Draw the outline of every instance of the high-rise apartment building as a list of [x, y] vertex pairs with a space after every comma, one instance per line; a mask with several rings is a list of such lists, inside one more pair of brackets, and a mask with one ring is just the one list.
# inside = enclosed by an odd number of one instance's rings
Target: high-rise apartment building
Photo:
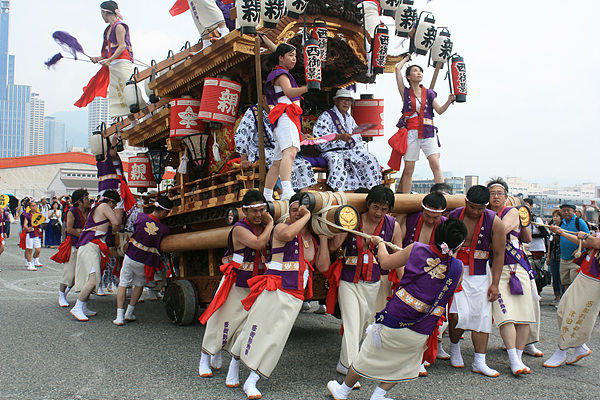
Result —
[[56, 117], [44, 117], [44, 154], [61, 153], [66, 152], [65, 133], [65, 123], [56, 119]]
[[94, 131], [98, 130], [98, 127], [104, 122], [108, 127], [110, 122], [108, 103], [108, 98], [97, 97], [87, 106], [88, 110], [88, 145], [89, 143], [89, 139]]
[[30, 103], [29, 101], [30, 113], [29, 147], [29, 148], [25, 155], [39, 155], [44, 154], [44, 124], [45, 104], [44, 100], [41, 100], [38, 93], [32, 93]]
[[[7, 0], [2, 0], [0, 3], [0, 101], [7, 100], [7, 86], [9, 83], [9, 56], [8, 52], [9, 36], [9, 20], [10, 2]], [[14, 67], [14, 57], [11, 65]]]

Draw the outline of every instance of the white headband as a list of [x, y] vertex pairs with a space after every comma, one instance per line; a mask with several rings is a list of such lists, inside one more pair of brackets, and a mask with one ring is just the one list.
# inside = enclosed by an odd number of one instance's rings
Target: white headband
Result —
[[115, 14], [116, 15], [118, 19], [123, 20], [123, 17], [119, 9], [118, 8], [113, 11], [108, 9], [102, 8], [101, 9], [102, 11], [106, 11], [106, 12]]
[[264, 206], [267, 206], [267, 203], [258, 203], [260, 204], [243, 205], [242, 208], [256, 208]]
[[423, 209], [432, 212], [438, 213], [442, 213], [447, 209], [445, 208], [444, 208], [440, 210], [430, 208], [424, 205], [422, 201], [421, 205]]
[[162, 210], [171, 211], [171, 209], [169, 208], [167, 208], [161, 205], [156, 201], [152, 204], [155, 206], [164, 209]]
[[476, 203], [471, 201], [467, 198], [465, 198], [466, 201], [472, 204], [477, 205], [481, 205], [485, 206], [489, 205], [489, 202], [483, 203], [485, 204]]
[[503, 185], [499, 183], [495, 183], [491, 184], [488, 188], [488, 189], [494, 186], [498, 186], [502, 187], [505, 191], [505, 193], [507, 192], [506, 187]]
[[297, 201], [294, 201], [290, 203], [289, 202], [289, 207], [293, 206], [292, 205], [292, 204], [297, 203], [299, 203], [299, 200], [295, 200]]

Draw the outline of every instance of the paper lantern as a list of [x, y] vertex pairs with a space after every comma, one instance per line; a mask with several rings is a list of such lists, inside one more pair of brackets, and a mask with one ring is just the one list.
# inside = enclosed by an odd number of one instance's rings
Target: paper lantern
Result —
[[125, 85], [123, 92], [123, 97], [126, 105], [129, 107], [130, 113], [138, 113], [145, 104], [141, 91], [138, 87], [136, 78], [135, 78], [138, 73], [137, 66], [133, 72], [129, 81]]
[[97, 129], [99, 129], [93, 132], [90, 138], [90, 151], [95, 157], [97, 161], [103, 161], [105, 158], [108, 146], [107, 145], [106, 140], [104, 140], [102, 133], [105, 129], [105, 123], [101, 123]]
[[361, 98], [354, 101], [351, 110], [352, 115], [358, 126], [368, 124], [370, 125], [374, 124], [375, 126], [361, 132], [361, 137], [375, 137], [384, 136], [384, 99], [374, 99], [372, 94], [361, 94]]
[[221, 77], [215, 78], [207, 78], [205, 79], [198, 117], [201, 120], [207, 122], [216, 122], [231, 126], [235, 124], [241, 93], [242, 85], [238, 83]]
[[281, 19], [284, 14], [285, 8], [285, 4], [284, 0], [263, 0], [260, 2], [261, 12], [261, 16], [263, 23], [263, 27], [271, 29], [276, 28], [278, 23]]
[[385, 68], [387, 60], [387, 55], [389, 43], [389, 38], [388, 29], [385, 24], [382, 23], [376, 27], [372, 41], [372, 74], [382, 74]]
[[188, 150], [189, 154], [190, 161], [199, 169], [202, 175], [204, 165], [205, 165], [208, 160], [209, 134], [201, 133], [200, 134], [190, 135], [185, 137], [182, 141], [186, 146]]
[[205, 122], [198, 120], [198, 113], [200, 109], [201, 100], [186, 98], [178, 98], [170, 101], [171, 112], [170, 127], [170, 138], [179, 140], [188, 135], [199, 133], [205, 129]]
[[435, 19], [432, 13], [426, 11], [421, 13], [418, 20], [414, 36], [411, 42], [411, 51], [421, 55], [426, 55], [433, 44], [435, 40], [437, 31], [434, 25]]
[[237, 23], [239, 24], [239, 29], [241, 33], [246, 34], [256, 34], [256, 27], [259, 23], [261, 14], [260, 0], [236, 0]]
[[453, 45], [452, 41], [450, 39], [450, 34], [447, 28], [444, 27], [439, 30], [436, 38], [432, 47], [430, 51], [430, 58], [432, 62], [434, 67], [440, 66], [441, 67], [447, 62], [451, 54]]
[[152, 174], [152, 165], [148, 156], [144, 154], [139, 154], [135, 157], [130, 157], [129, 162], [130, 168], [128, 180], [128, 186], [132, 188], [143, 188], [154, 187], [156, 186], [156, 182]]
[[155, 91], [150, 89], [149, 87], [149, 83], [156, 79], [158, 75], [156, 71], [156, 61], [152, 59], [150, 64], [152, 69], [151, 74], [148, 78], [144, 80], [144, 88], [146, 95], [151, 103], [154, 104], [158, 102], [159, 101], [159, 97], [157, 96]]
[[163, 176], [165, 171], [166, 163], [168, 157], [171, 153], [165, 148], [158, 148], [156, 149], [149, 149], [147, 153], [146, 153], [150, 161], [151, 169], [153, 175], [157, 185], [160, 185]]
[[286, 14], [291, 18], [297, 19], [304, 13], [306, 8], [308, 4], [308, 0], [286, 0]]
[[417, 17], [417, 10], [413, 6], [415, 1], [411, 0], [399, 0], [397, 8], [395, 14], [395, 32], [396, 36], [403, 37], [409, 37], [409, 34], [413, 27]]
[[304, 50], [304, 59], [305, 75], [308, 91], [319, 91], [322, 78], [322, 70], [320, 50], [319, 42], [315, 39], [311, 37], [306, 43]]
[[318, 41], [320, 49], [321, 59], [322, 64], [326, 62], [327, 54], [327, 44], [328, 40], [327, 36], [328, 32], [327, 28], [327, 24], [324, 20], [320, 18], [316, 18], [313, 23], [313, 27], [312, 36], [314, 39]]
[[456, 102], [466, 102], [467, 90], [466, 65], [465, 67], [464, 59], [460, 56], [457, 55], [452, 57], [450, 68], [450, 72], [452, 80], [452, 85], [453, 93], [456, 97]]
[[380, 0], [379, 2], [381, 7], [382, 15], [386, 16], [390, 16], [393, 17], [398, 6], [399, 2], [399, 0]]

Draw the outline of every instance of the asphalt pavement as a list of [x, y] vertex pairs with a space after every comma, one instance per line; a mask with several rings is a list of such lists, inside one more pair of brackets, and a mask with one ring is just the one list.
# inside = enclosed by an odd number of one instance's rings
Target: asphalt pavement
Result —
[[[34, 272], [25, 271], [23, 252], [17, 245], [17, 227], [13, 224], [13, 236], [7, 240], [6, 250], [0, 258], [0, 399], [246, 399], [242, 388], [231, 389], [225, 386], [226, 368], [230, 359], [229, 355], [223, 355], [224, 367], [211, 378], [199, 378], [198, 371], [203, 325], [175, 326], [167, 319], [163, 301], [147, 301], [136, 308], [137, 321], [120, 327], [111, 324], [115, 316], [116, 294], [111, 293], [104, 297], [92, 296], [88, 306], [99, 313], [88, 322], [78, 322], [69, 313], [69, 309], [58, 307], [58, 283], [62, 267], [51, 261], [50, 256], [57, 250], [43, 249], [41, 259], [45, 266]], [[401, 399], [600, 399], [600, 328], [598, 322], [588, 346], [595, 352], [574, 365], [551, 369], [542, 367], [542, 363], [555, 351], [557, 334], [556, 309], [549, 305], [553, 290], [547, 285], [542, 294], [542, 334], [537, 347], [546, 353], [543, 358], [524, 357], [524, 362], [533, 369], [531, 374], [512, 377], [506, 353], [500, 349], [501, 341], [496, 327], [491, 334], [487, 359], [489, 365], [501, 373], [499, 378], [488, 378], [472, 372], [469, 367], [473, 359], [473, 350], [468, 333], [462, 343], [465, 369], [453, 369], [448, 361], [439, 360], [428, 368], [429, 376], [399, 384], [388, 393], [389, 398]], [[342, 381], [343, 377], [335, 371], [341, 340], [339, 334], [341, 322], [331, 316], [304, 312], [299, 315], [278, 365], [269, 379], [261, 379], [257, 384], [265, 399], [332, 399], [325, 388], [330, 379]], [[362, 389], [353, 391], [349, 399], [368, 400], [375, 386], [374, 382], [362, 379]], [[245, 380], [249, 371], [242, 365], [240, 379]], [[70, 304], [75, 303], [75, 294], [68, 294]], [[449, 340], [444, 337], [444, 348], [449, 351]]]

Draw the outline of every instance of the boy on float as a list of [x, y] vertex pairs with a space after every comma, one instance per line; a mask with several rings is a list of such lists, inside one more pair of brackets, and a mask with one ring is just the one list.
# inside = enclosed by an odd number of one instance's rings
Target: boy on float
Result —
[[[147, 282], [146, 271], [146, 266], [155, 269], [160, 269], [160, 256], [159, 247], [164, 236], [169, 232], [169, 228], [161, 222], [170, 212], [173, 206], [173, 202], [165, 196], [159, 198], [154, 202], [152, 214], [139, 213], [134, 224], [134, 232], [130, 239], [121, 270], [117, 294], [117, 316], [113, 323], [119, 326], [136, 319], [133, 312]], [[127, 289], [134, 286], [127, 310], [124, 309]], [[150, 275], [154, 277], [154, 271]]]
[[296, 65], [296, 47], [282, 42], [270, 56], [269, 62], [276, 67], [268, 75], [265, 86], [265, 91], [268, 103], [272, 108], [269, 114], [269, 119], [273, 127], [273, 134], [275, 141], [274, 161], [266, 176], [265, 181], [264, 195], [268, 201], [273, 201], [273, 191], [278, 177], [280, 177], [283, 191], [281, 200], [289, 200], [295, 193], [291, 184], [291, 176], [293, 163], [297, 153], [300, 149], [300, 143], [302, 139], [301, 121], [302, 109], [300, 105], [300, 96], [308, 91], [307, 86], [298, 87], [297, 83], [289, 71]]
[[[273, 219], [267, 210], [267, 203], [262, 193], [256, 190], [249, 190], [242, 199], [242, 208], [245, 218], [237, 222], [233, 227], [228, 238], [228, 251], [223, 259], [224, 263], [220, 268], [224, 275], [215, 297], [205, 312], [200, 318], [200, 322], [206, 326], [202, 343], [202, 353], [199, 368], [200, 377], [213, 377], [212, 368], [217, 369], [221, 368], [221, 349], [230, 350], [242, 328], [248, 313], [241, 302], [250, 292], [248, 285], [248, 280], [258, 275], [264, 274], [267, 252], [267, 248], [273, 228]], [[232, 357], [226, 381], [227, 387], [239, 387], [239, 358]]]
[[335, 400], [346, 400], [354, 385], [361, 376], [381, 382], [369, 399], [374, 400], [391, 400], [384, 396], [397, 382], [418, 378], [424, 351], [428, 343], [428, 339], [438, 324], [439, 319], [445, 312], [446, 305], [460, 282], [463, 266], [461, 261], [453, 257], [453, 253], [461, 246], [467, 235], [467, 229], [462, 221], [455, 219], [449, 219], [436, 228], [434, 245], [416, 242], [401, 250], [390, 255], [380, 237], [374, 237], [373, 242], [377, 244], [380, 266], [384, 269], [396, 269], [400, 280], [399, 288], [382, 311], [377, 313], [375, 323], [369, 326], [367, 335], [342, 384], [334, 380], [327, 383], [327, 388]]

